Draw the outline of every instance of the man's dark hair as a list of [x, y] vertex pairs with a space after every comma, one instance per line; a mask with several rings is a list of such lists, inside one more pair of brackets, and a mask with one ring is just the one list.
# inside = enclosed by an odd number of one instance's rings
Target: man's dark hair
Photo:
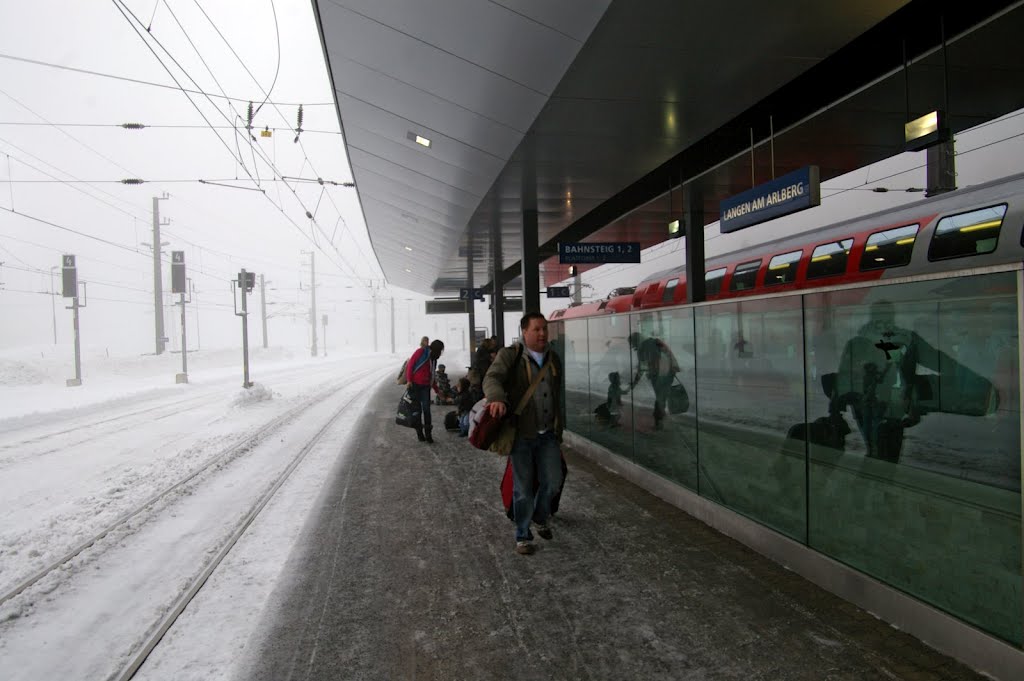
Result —
[[525, 331], [529, 326], [532, 319], [540, 319], [544, 320], [545, 318], [543, 314], [539, 312], [531, 312], [526, 314], [521, 318], [520, 325], [522, 331]]

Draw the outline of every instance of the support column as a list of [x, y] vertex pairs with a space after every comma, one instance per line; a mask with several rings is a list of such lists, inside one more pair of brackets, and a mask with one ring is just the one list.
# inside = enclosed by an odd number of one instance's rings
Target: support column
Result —
[[523, 209], [523, 217], [521, 235], [522, 256], [521, 265], [522, 296], [523, 302], [523, 313], [540, 312], [539, 281], [538, 234], [538, 210], [534, 209]]
[[687, 303], [702, 302], [706, 300], [704, 245], [704, 225], [703, 196], [701, 190], [691, 185], [684, 185], [683, 192], [684, 213], [683, 218], [685, 225], [685, 244], [687, 295]]
[[470, 291], [469, 301], [467, 303], [468, 323], [469, 327], [468, 334], [469, 339], [468, 344], [472, 364], [476, 349], [475, 342], [475, 306], [476, 300], [472, 293], [475, 286], [473, 253], [474, 249], [474, 242], [471, 234], [468, 243], [466, 264], [467, 270], [467, 286]]
[[[497, 336], [500, 347], [505, 345], [503, 278], [501, 219], [500, 210], [496, 209], [492, 214], [491, 237], [492, 267], [492, 297], [493, 335]], [[500, 205], [496, 199], [495, 206]]]

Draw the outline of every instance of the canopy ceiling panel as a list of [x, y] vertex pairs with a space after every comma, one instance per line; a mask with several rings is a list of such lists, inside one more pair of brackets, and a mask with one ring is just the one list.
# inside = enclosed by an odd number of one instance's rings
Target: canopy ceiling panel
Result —
[[[518, 272], [523, 210], [536, 210], [542, 258], [552, 255], [556, 241], [637, 239], [647, 246], [667, 239], [668, 187], [686, 181], [701, 190], [707, 223], [716, 220], [718, 200], [748, 189], [751, 183], [750, 140], [755, 139], [753, 171], [758, 182], [813, 162], [824, 180], [901, 152], [903, 122], [948, 103], [954, 131], [1024, 107], [1024, 54], [1016, 37], [1024, 33], [1024, 3], [978, 0], [968, 3], [891, 0], [833, 3], [808, 0], [774, 3], [739, 0], [711, 3], [670, 0], [490, 0], [313, 0], [357, 187], [373, 247], [389, 283], [429, 294], [449, 295], [472, 279], [477, 287], [495, 279], [492, 238], [501, 239], [501, 279], [508, 287]], [[766, 146], [771, 133], [775, 142], [774, 170]], [[556, 277], [563, 271], [547, 262], [541, 268]], [[429, 148], [416, 143], [416, 134], [430, 140]]]

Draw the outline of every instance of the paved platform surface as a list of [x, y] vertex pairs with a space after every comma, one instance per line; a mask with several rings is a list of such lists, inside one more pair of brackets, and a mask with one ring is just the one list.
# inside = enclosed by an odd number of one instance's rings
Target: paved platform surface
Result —
[[446, 408], [433, 408], [436, 444], [418, 443], [414, 432], [395, 426], [393, 416], [402, 388], [385, 384], [371, 396], [371, 409], [352, 437], [353, 452], [337, 466], [289, 564], [289, 579], [280, 584], [263, 616], [261, 631], [249, 643], [238, 679], [282, 681], [296, 679], [537, 680], [582, 679], [944, 680], [985, 678], [785, 569], [568, 449], [569, 475], [550, 543], [538, 539], [539, 551], [530, 557], [514, 554], [513, 527], [501, 508], [498, 486], [505, 459], [478, 450], [440, 428]]

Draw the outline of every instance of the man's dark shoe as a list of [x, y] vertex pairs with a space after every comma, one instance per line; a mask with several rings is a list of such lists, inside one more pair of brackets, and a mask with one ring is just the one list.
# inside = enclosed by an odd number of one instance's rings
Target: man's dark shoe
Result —
[[515, 548], [516, 553], [522, 555], [532, 555], [535, 551], [535, 547], [531, 541], [517, 541]]
[[538, 536], [545, 540], [551, 540], [553, 537], [553, 533], [549, 524], [544, 524], [542, 525], [537, 525], [536, 528]]
[[419, 441], [425, 441], [426, 439], [422, 428], [415, 428], [417, 435]]
[[427, 425], [424, 429], [425, 435], [425, 441], [428, 443], [433, 443], [434, 441], [432, 437], [432, 427]]

